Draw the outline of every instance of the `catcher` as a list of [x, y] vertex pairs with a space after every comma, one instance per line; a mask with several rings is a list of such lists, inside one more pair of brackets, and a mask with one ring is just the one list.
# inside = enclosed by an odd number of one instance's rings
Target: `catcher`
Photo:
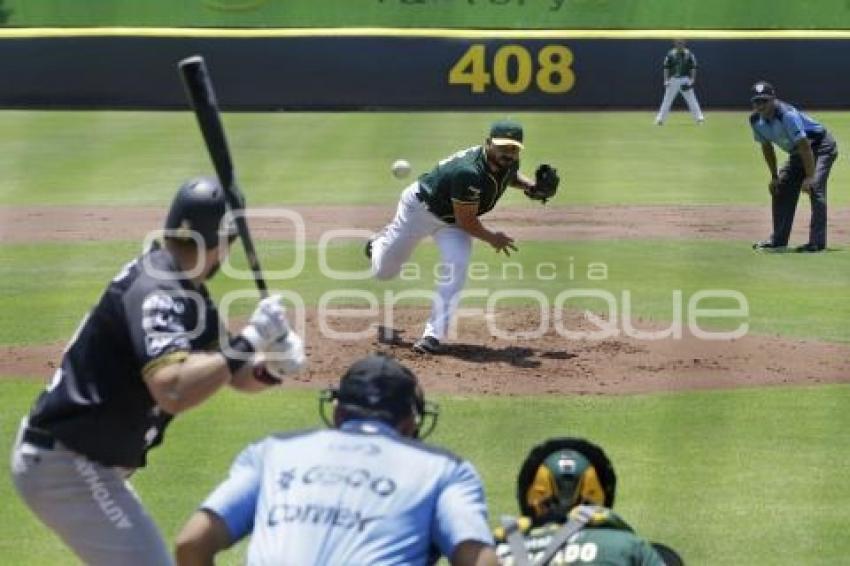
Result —
[[403, 191], [393, 221], [366, 243], [366, 255], [371, 260], [373, 273], [377, 279], [386, 280], [397, 276], [419, 242], [427, 236], [433, 236], [439, 249], [444, 272], [440, 278], [429, 319], [426, 324], [421, 338], [412, 346], [417, 353], [438, 353], [445, 338], [460, 294], [465, 284], [473, 238], [480, 239], [508, 256], [517, 249], [513, 238], [503, 232], [491, 230], [481, 223], [478, 217], [492, 210], [509, 186], [521, 189], [530, 198], [544, 203], [556, 194], [559, 182], [556, 170], [549, 165], [539, 165], [533, 180], [519, 173], [519, 155], [523, 147], [523, 129], [519, 123], [508, 120], [494, 122], [484, 143], [460, 151], [440, 161], [434, 169], [423, 175]]
[[679, 566], [684, 562], [675, 551], [661, 543], [650, 543], [635, 534], [630, 526], [612, 510], [615, 498], [617, 478], [610, 460], [600, 447], [584, 439], [566, 437], [550, 439], [532, 449], [521, 466], [517, 481], [517, 498], [522, 516], [518, 518], [503, 517], [501, 527], [495, 530], [499, 563], [505, 566], [588, 564], [659, 566]]

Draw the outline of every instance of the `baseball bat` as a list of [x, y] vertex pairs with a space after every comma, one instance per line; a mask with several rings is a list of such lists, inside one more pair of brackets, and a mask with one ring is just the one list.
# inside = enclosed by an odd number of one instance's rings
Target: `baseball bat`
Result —
[[[236, 179], [233, 163], [225, 135], [211, 78], [203, 57], [198, 54], [179, 61], [178, 66], [187, 95], [196, 117], [210, 157], [230, 208], [234, 213], [245, 208], [245, 199]], [[262, 298], [268, 297], [268, 290], [244, 214], [235, 214], [235, 224], [257, 287]]]

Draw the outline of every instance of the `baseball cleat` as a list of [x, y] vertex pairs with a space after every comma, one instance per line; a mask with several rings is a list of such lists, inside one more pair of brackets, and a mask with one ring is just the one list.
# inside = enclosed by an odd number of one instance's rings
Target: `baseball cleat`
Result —
[[756, 242], [752, 246], [753, 250], [770, 251], [777, 251], [786, 247], [774, 244], [772, 240], [765, 240]]
[[808, 244], [801, 245], [795, 248], [795, 251], [799, 253], [815, 253], [823, 251], [825, 248], [825, 246], [821, 246], [811, 243], [806, 243]]
[[422, 354], [436, 354], [442, 351], [442, 347], [438, 339], [432, 336], [424, 336], [415, 342], [412, 347], [412, 351]]

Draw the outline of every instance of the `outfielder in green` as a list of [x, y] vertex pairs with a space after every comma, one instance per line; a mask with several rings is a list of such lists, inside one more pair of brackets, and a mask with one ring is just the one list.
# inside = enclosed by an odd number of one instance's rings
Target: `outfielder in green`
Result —
[[538, 445], [529, 453], [520, 470], [517, 483], [517, 496], [522, 516], [517, 519], [504, 516], [501, 528], [495, 530], [498, 559], [503, 566], [587, 564], [633, 566], [664, 566], [668, 564], [681, 564], [681, 559], [668, 547], [657, 545], [666, 555], [664, 561], [655, 546], [637, 535], [629, 525], [612, 510], [616, 488], [616, 477], [612, 464], [600, 447], [585, 440], [573, 438], [555, 438]]
[[559, 180], [555, 168], [541, 164], [532, 180], [520, 173], [519, 155], [523, 145], [523, 130], [520, 124], [505, 120], [494, 123], [484, 144], [462, 150], [440, 161], [430, 172], [423, 175], [403, 191], [393, 220], [367, 242], [366, 253], [372, 264], [372, 272], [377, 279], [386, 280], [397, 276], [419, 242], [430, 234], [440, 250], [442, 274], [433, 301], [431, 315], [420, 338], [413, 346], [414, 351], [421, 353], [438, 353], [448, 332], [448, 328], [466, 279], [473, 238], [477, 238], [491, 245], [496, 251], [510, 255], [510, 251], [517, 251], [513, 238], [503, 232], [491, 230], [481, 223], [478, 217], [492, 210], [509, 186], [521, 189], [530, 198], [544, 202], [555, 194]]
[[666, 55], [663, 63], [664, 83], [665, 90], [662, 102], [655, 120], [656, 125], [662, 125], [666, 119], [673, 102], [679, 93], [683, 96], [695, 121], [701, 125], [704, 121], [704, 117], [694, 91], [698, 64], [695, 56], [692, 51], [687, 48], [683, 39], [675, 39], [673, 48]]

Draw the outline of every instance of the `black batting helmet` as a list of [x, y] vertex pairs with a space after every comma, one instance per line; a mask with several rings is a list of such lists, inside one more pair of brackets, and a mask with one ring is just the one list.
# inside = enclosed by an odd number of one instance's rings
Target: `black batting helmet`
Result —
[[553, 521], [561, 523], [566, 522], [569, 511], [578, 504], [593, 504], [613, 507], [616, 489], [616, 477], [613, 466], [602, 448], [584, 439], [564, 437], [550, 439], [534, 447], [523, 462], [517, 481], [517, 499], [522, 514], [531, 518], [534, 525], [539, 526]]
[[198, 177], [185, 182], [178, 190], [173, 200], [165, 223], [166, 235], [173, 238], [184, 239], [192, 239], [192, 232], [197, 233], [208, 249], [218, 247], [220, 235], [224, 235], [231, 239], [235, 236], [235, 230], [231, 221], [228, 226], [220, 226], [227, 211], [226, 199], [224, 191], [216, 179], [208, 177]]

